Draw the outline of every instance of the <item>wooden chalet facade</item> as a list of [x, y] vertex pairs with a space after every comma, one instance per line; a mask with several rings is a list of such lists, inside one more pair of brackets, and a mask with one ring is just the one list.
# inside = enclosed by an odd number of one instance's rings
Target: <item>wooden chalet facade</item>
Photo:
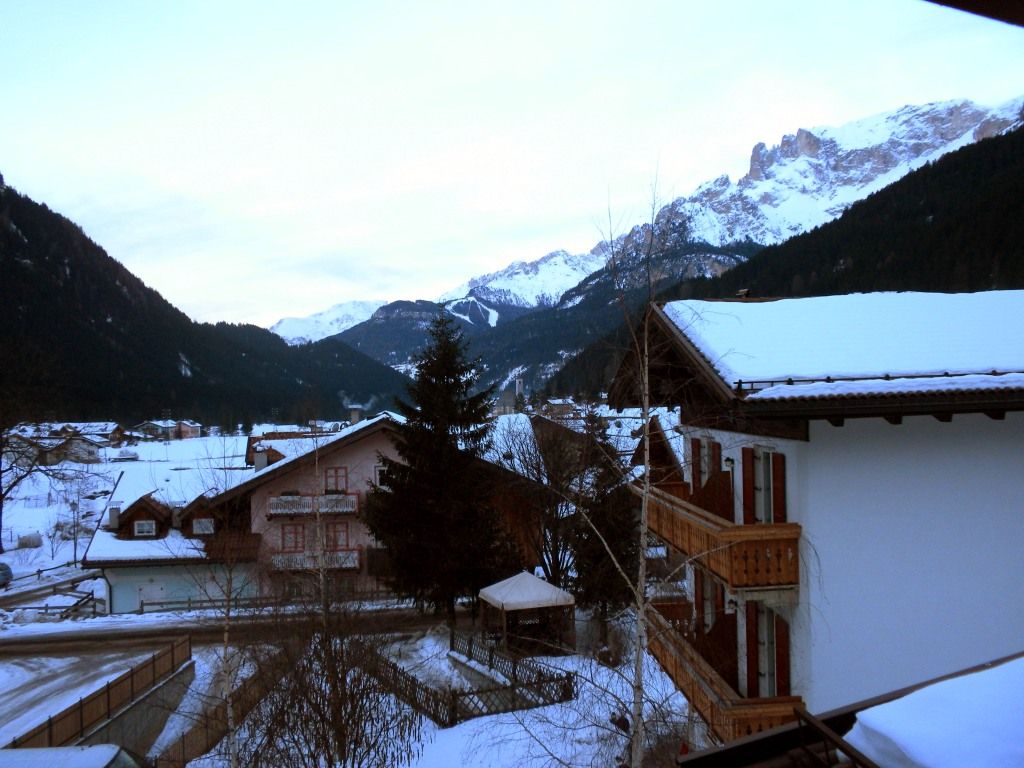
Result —
[[[678, 424], [650, 423], [651, 453], [648, 526], [676, 555], [688, 558], [686, 599], [657, 601], [647, 615], [651, 650], [706, 723], [712, 741], [727, 742], [793, 721], [796, 707], [819, 712], [1015, 652], [1024, 647], [1024, 613], [1015, 597], [1024, 581], [1024, 508], [1024, 339], [1017, 330], [1024, 313], [1024, 291], [969, 295], [879, 294], [771, 301], [681, 302], [651, 306], [643, 322], [649, 342], [650, 405], [678, 408]], [[640, 400], [639, 359], [630, 353], [613, 381], [609, 400], [614, 407], [636, 406]]]

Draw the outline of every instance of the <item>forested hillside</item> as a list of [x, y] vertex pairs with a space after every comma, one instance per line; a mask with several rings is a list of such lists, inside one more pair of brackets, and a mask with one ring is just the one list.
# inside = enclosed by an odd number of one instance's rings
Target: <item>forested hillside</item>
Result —
[[176, 417], [193, 417], [206, 423], [227, 424], [268, 416], [276, 409], [281, 418], [342, 415], [349, 401], [389, 407], [393, 395], [404, 391], [405, 378], [337, 340], [292, 349], [271, 332], [251, 325], [196, 324], [104, 252], [72, 222], [3, 185], [0, 178], [0, 378], [5, 420], [53, 418], [64, 419], [112, 418], [128, 421], [157, 417], [167, 409]]

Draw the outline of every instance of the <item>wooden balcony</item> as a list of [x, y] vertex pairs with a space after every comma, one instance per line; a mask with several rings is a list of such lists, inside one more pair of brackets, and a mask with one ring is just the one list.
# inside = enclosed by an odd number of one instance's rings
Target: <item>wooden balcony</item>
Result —
[[272, 569], [279, 571], [312, 571], [322, 568], [332, 570], [342, 569], [349, 570], [358, 570], [360, 566], [360, 557], [358, 549], [345, 549], [326, 552], [322, 554], [308, 552], [292, 553], [277, 553], [272, 555], [270, 559]]
[[648, 529], [673, 547], [691, 557], [721, 580], [732, 591], [794, 588], [799, 585], [799, 542], [802, 527], [795, 523], [737, 525], [654, 487], [650, 494], [648, 508]]
[[803, 705], [801, 697], [743, 698], [729, 685], [659, 611], [652, 607], [648, 609], [648, 647], [661, 666], [708, 726], [717, 739], [726, 742], [794, 721], [796, 717], [794, 707]]
[[268, 517], [281, 517], [310, 516], [317, 513], [324, 514], [352, 514], [358, 512], [358, 494], [352, 493], [329, 493], [322, 495], [307, 495], [273, 496], [268, 499]]

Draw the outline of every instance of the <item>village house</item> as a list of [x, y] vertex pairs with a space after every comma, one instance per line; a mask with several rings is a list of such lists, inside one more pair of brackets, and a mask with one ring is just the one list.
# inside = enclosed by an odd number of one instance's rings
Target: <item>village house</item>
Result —
[[206, 494], [198, 493], [190, 504], [173, 503], [162, 491], [152, 491], [130, 501], [112, 500], [107, 509], [107, 519], [94, 533], [82, 562], [83, 568], [101, 568], [108, 585], [108, 613], [119, 613], [187, 607], [209, 601], [219, 601], [229, 594], [233, 597], [254, 597], [259, 593], [255, 569], [259, 540], [235, 520], [225, 518], [223, 510], [211, 509]]
[[381, 553], [359, 514], [371, 485], [379, 480], [380, 455], [397, 457], [391, 435], [397, 415], [385, 413], [339, 431], [261, 440], [250, 454], [260, 467], [248, 480], [210, 499], [216, 509], [232, 503], [248, 509], [252, 533], [260, 537], [261, 588], [265, 593], [297, 595], [313, 591], [321, 568], [329, 572], [331, 585], [341, 594], [379, 589]]
[[[1024, 492], [1024, 338], [1020, 333], [1024, 291], [969, 294], [886, 293], [767, 301], [676, 301], [648, 309], [651, 402], [676, 409], [678, 419], [651, 423], [649, 527], [675, 555], [688, 557], [686, 599], [660, 601], [649, 614], [651, 650], [707, 725], [712, 739], [727, 741], [793, 720], [796, 705], [816, 713], [1022, 651], [1024, 610], [1017, 596], [1024, 577], [1022, 507]], [[640, 404], [637, 354], [629, 354], [614, 379], [610, 400], [617, 407]]]
[[[317, 590], [321, 568], [327, 570], [333, 590], [340, 594], [355, 594], [384, 589], [389, 558], [366, 527], [361, 514], [372, 486], [381, 482], [382, 456], [398, 460], [395, 427], [403, 418], [388, 411], [331, 434], [290, 434], [250, 441], [247, 453], [258, 469], [251, 478], [210, 499], [215, 509], [229, 503], [249, 510], [252, 532], [260, 537], [262, 589], [267, 594], [297, 595]], [[530, 544], [534, 540], [521, 529], [532, 520], [526, 510], [542, 487], [488, 460], [484, 465], [494, 476], [495, 502], [507, 526], [508, 534], [522, 553], [523, 565], [532, 568], [540, 559]]]
[[135, 426], [133, 432], [138, 433], [149, 439], [166, 440], [175, 440], [196, 438], [201, 436], [202, 425], [198, 422], [188, 419], [181, 420], [167, 419], [145, 421]]

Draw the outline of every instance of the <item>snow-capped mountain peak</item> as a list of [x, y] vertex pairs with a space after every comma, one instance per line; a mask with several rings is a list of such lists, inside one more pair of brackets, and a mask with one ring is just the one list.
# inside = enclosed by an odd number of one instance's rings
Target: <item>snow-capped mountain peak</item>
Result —
[[470, 296], [490, 305], [502, 305], [529, 308], [554, 305], [564, 292], [604, 265], [605, 257], [593, 252], [586, 254], [574, 255], [560, 249], [531, 262], [517, 261], [502, 270], [474, 278], [441, 296], [439, 300], [444, 303]]
[[316, 341], [337, 334], [370, 318], [375, 311], [387, 302], [381, 301], [368, 300], [343, 302], [307, 317], [286, 317], [273, 325], [268, 329], [280, 336], [291, 346]]
[[669, 207], [689, 220], [691, 237], [716, 245], [748, 239], [765, 244], [777, 243], [838, 217], [849, 205], [890, 184], [915, 169], [965, 145], [1007, 130], [1018, 121], [1024, 99], [1018, 99], [992, 109], [961, 100], [906, 107], [836, 127], [800, 129], [771, 148], [760, 142], [752, 150], [748, 173], [734, 183], [725, 175], [701, 185], [690, 197], [677, 199]]

